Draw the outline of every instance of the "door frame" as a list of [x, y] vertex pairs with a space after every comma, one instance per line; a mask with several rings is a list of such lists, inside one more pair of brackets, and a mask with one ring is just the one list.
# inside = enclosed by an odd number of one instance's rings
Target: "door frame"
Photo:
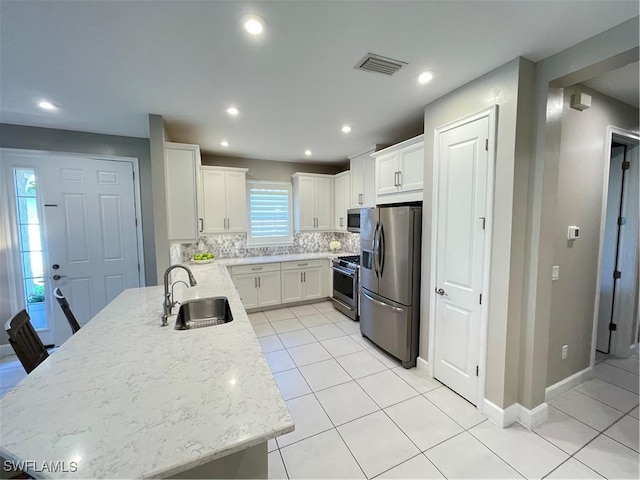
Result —
[[[640, 135], [635, 132], [610, 125], [606, 127], [603, 157], [603, 185], [601, 206], [600, 230], [597, 267], [598, 277], [596, 284], [596, 288], [594, 304], [594, 313], [592, 329], [592, 337], [590, 357], [590, 367], [592, 370], [595, 366], [600, 300], [601, 288], [600, 274], [602, 266], [607, 204], [609, 185], [611, 157], [611, 146], [615, 135], [618, 142], [636, 146], [640, 149]], [[640, 283], [640, 279], [636, 278], [636, 287]], [[618, 341], [614, 335], [614, 342]], [[640, 249], [640, 240], [638, 248]]]
[[448, 131], [483, 118], [487, 118], [489, 126], [488, 137], [488, 154], [486, 195], [485, 246], [483, 262], [483, 298], [486, 299], [481, 306], [481, 314], [478, 385], [476, 403], [476, 408], [482, 412], [484, 404], [486, 377], [486, 361], [488, 342], [488, 326], [490, 295], [490, 271], [492, 255], [492, 234], [494, 203], [496, 144], [498, 105], [494, 105], [489, 108], [435, 128], [434, 135], [432, 197], [431, 268], [429, 283], [429, 333], [428, 352], [429, 374], [433, 377], [435, 366], [436, 299], [435, 288], [436, 288], [437, 242], [438, 229], [439, 167], [440, 136]]
[[[144, 249], [142, 231], [142, 217], [140, 184], [139, 161], [138, 157], [130, 157], [94, 154], [88, 154], [40, 150], [8, 148], [0, 148], [0, 158], [5, 152], [18, 156], [25, 157], [25, 161], [20, 165], [14, 162], [0, 163], [2, 188], [6, 188], [6, 194], [8, 199], [6, 225], [8, 232], [12, 239], [12, 244], [17, 246], [18, 234], [16, 227], [16, 216], [15, 197], [9, 173], [13, 167], [28, 166], [34, 167], [34, 162], [29, 161], [28, 157], [41, 157], [62, 156], [97, 160], [126, 162], [131, 163], [135, 179], [133, 179], [134, 193], [135, 214], [138, 221], [136, 227], [137, 254], [140, 267], [138, 278], [140, 286], [146, 286], [144, 256]], [[8, 252], [9, 262], [10, 293], [11, 297], [10, 303], [15, 309], [24, 308], [24, 294], [23, 287], [16, 287], [11, 279], [15, 279], [23, 274], [19, 271], [21, 263], [19, 252], [12, 246]], [[42, 221], [44, 241], [43, 261], [48, 265], [48, 245], [46, 241], [46, 225], [42, 216]], [[54, 314], [50, 311], [52, 306], [47, 306], [49, 316]], [[41, 204], [38, 211], [42, 215]], [[47, 281], [47, 291], [50, 286]], [[52, 305], [51, 299], [48, 303]]]

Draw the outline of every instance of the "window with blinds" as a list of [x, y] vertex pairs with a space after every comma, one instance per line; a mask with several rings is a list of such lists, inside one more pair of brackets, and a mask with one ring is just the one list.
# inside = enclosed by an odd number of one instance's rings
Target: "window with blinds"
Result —
[[291, 221], [291, 184], [284, 182], [261, 182], [249, 181], [248, 186], [248, 210], [249, 214], [248, 245], [255, 245], [288, 244], [293, 243]]

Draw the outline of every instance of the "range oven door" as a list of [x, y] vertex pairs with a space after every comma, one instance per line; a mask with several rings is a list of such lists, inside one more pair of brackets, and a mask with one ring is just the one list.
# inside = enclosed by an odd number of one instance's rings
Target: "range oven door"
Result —
[[354, 315], [350, 315], [353, 319], [357, 312], [358, 293], [357, 288], [357, 273], [336, 265], [335, 265], [332, 267], [333, 279], [333, 298], [337, 305], [341, 305]]

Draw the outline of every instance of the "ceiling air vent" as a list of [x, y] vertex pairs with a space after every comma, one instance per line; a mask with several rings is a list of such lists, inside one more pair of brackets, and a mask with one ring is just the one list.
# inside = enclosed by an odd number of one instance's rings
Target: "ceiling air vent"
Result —
[[354, 68], [357, 69], [373, 73], [379, 73], [391, 76], [402, 68], [402, 67], [408, 63], [374, 54], [368, 53], [363, 59], [358, 62]]

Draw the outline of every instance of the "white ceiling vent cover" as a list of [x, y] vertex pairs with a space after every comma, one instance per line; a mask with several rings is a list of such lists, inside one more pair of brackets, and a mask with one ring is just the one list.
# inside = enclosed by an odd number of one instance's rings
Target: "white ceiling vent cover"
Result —
[[368, 53], [365, 57], [358, 62], [354, 68], [357, 69], [373, 73], [379, 73], [391, 76], [402, 68], [407, 62], [397, 60], [381, 56], [376, 54]]

